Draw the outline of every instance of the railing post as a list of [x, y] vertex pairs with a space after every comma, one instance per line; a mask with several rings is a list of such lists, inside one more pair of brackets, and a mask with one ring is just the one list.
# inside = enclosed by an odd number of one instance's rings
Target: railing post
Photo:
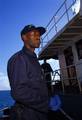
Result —
[[62, 91], [64, 95], [65, 92], [64, 83], [64, 79], [63, 78], [59, 78], [61, 79], [62, 87]]
[[46, 34], [47, 36], [47, 44], [49, 40], [48, 33]]
[[82, 93], [81, 83], [80, 83], [79, 79], [77, 79], [79, 88], [80, 93]]
[[55, 29], [55, 30], [57, 34], [57, 30], [56, 21], [56, 16], [54, 16], [54, 17]]
[[80, 14], [82, 17], [82, 0], [80, 0]]
[[67, 17], [69, 23], [69, 16], [67, 8], [67, 6], [66, 1], [68, 0], [65, 0], [65, 6]]
[[43, 48], [43, 39], [41, 37], [41, 48]]

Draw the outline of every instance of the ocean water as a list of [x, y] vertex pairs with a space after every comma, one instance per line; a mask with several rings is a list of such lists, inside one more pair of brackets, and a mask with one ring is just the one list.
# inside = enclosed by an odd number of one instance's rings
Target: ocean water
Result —
[[9, 89], [8, 91], [0, 91], [0, 110], [4, 108], [5, 107], [9, 107], [13, 105], [14, 103], [13, 97], [12, 99]]
[[14, 102], [13, 98], [12, 98], [9, 90], [5, 90], [7, 91], [0, 91], [0, 119], [2, 117], [3, 113], [2, 109], [6, 108], [6, 107], [10, 108], [14, 103]]

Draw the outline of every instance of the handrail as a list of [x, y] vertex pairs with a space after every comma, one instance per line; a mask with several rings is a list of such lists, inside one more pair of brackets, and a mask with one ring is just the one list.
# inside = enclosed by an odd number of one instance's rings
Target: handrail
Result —
[[47, 25], [46, 28], [48, 27], [54, 17], [55, 15], [56, 17], [56, 15], [58, 12], [62, 7], [66, 1], [66, 0], [61, 4], [61, 6], [59, 8], [53, 16]]
[[[47, 24], [46, 28], [47, 28], [56, 15], [63, 6], [64, 4], [66, 7], [66, 1], [68, 0], [65, 0], [61, 6], [60, 7], [55, 14], [51, 19], [49, 23]], [[70, 8], [75, 4], [76, 0], [74, 1], [73, 2], [70, 6], [69, 8], [68, 6], [68, 10], [67, 8], [61, 17], [60, 17], [56, 23], [57, 24], [65, 14], [66, 13], [67, 13]], [[52, 31], [50, 30], [54, 27], [52, 27], [46, 34], [43, 38], [43, 40], [50, 31]], [[56, 24], [52, 25], [54, 26]], [[68, 21], [69, 21], [69, 20], [68, 19]]]
[[10, 107], [5, 107], [1, 109], [0, 108], [0, 112], [1, 112], [9, 108]]
[[[53, 37], [53, 35], [49, 35], [50, 34], [50, 32], [52, 33], [51, 30], [53, 30], [54, 27], [55, 27], [55, 32], [54, 35], [56, 35], [58, 31], [61, 29], [58, 30], [58, 26], [57, 26], [60, 21], [65, 16], [66, 13], [66, 16], [67, 16], [67, 22], [66, 23], [68, 23], [72, 18], [71, 19], [68, 13], [70, 9], [72, 8], [73, 5], [76, 3], [76, 0], [72, 0], [72, 3], [69, 6], [67, 6], [67, 3], [66, 3], [68, 0], [64, 0], [64, 1], [50, 20], [46, 26], [46, 29], [49, 27], [49, 29], [47, 31], [44, 35], [41, 42], [42, 45], [41, 46], [39, 50], [41, 50], [49, 41], [52, 38], [49, 39], [48, 36], [50, 37]], [[55, 20], [56, 18], [55, 18], [59, 12], [61, 12], [61, 10], [63, 7], [66, 7], [64, 8], [64, 11], [62, 15], [60, 14], [60, 17], [58, 18], [58, 20]], [[52, 21], [53, 22], [52, 25], [50, 25]], [[45, 41], [46, 41], [46, 44], [45, 44]], [[73, 15], [74, 16], [74, 14]], [[61, 27], [63, 27], [61, 26]], [[47, 39], [46, 38], [47, 37]], [[72, 12], [72, 11], [71, 11]], [[62, 29], [62, 28], [61, 28]], [[40, 51], [39, 52], [40, 52]]]
[[[80, 64], [76, 64], [70, 65], [64, 68], [58, 69], [52, 72], [51, 71], [52, 75], [51, 73], [52, 77], [52, 78], [51, 82], [50, 80], [46, 81], [53, 85], [56, 85], [52, 83], [55, 83], [57, 81], [61, 82], [62, 87], [61, 85], [63, 94], [65, 91], [65, 83], [64, 85], [65, 80], [70, 80], [68, 81], [73, 80], [71, 84], [72, 88], [73, 87], [77, 84], [79, 92], [80, 93], [82, 93], [82, 88], [81, 84], [80, 79], [82, 79], [82, 76], [78, 76], [77, 78], [76, 73], [75, 74], [71, 74], [70, 78], [69, 76], [68, 78], [68, 72], [66, 76], [65, 76], [64, 72], [67, 72], [68, 68], [71, 68], [79, 65], [82, 64], [82, 63], [78, 63]], [[48, 74], [51, 72], [48, 72], [44, 75], [46, 76]], [[69, 84], [68, 86], [70, 86]], [[57, 74], [56, 75], [56, 73], [57, 73]], [[57, 76], [57, 77], [56, 78], [56, 76]]]
[[7, 118], [9, 118], [9, 114], [6, 114], [3, 112], [11, 107], [6, 106], [8, 107], [4, 107], [0, 109], [0, 120]]

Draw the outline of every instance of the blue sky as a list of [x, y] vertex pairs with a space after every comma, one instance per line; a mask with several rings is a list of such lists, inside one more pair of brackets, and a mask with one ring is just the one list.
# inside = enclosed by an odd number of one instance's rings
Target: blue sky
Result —
[[56, 11], [58, 7], [63, 1], [63, 0], [31, 0], [0, 0], [0, 14], [1, 18], [0, 19], [0, 27], [1, 25], [0, 34], [0, 42], [1, 40], [0, 49], [0, 69], [1, 71], [6, 73], [6, 67], [7, 61], [12, 54], [21, 49], [21, 48], [23, 44], [20, 37], [20, 32], [23, 27], [28, 24], [32, 24], [31, 23], [37, 26], [43, 26], [45, 27], [53, 15]]
[[33, 24], [37, 26], [43, 26], [45, 27], [53, 15], [56, 11], [58, 7], [63, 1], [63, 0], [31, 0], [0, 0], [0, 28], [1, 26], [0, 33], [0, 65], [0, 78], [3, 82], [4, 80], [2, 87], [6, 85], [7, 83], [6, 78], [6, 70], [7, 62], [11, 55], [13, 54], [22, 48], [23, 44], [20, 37], [20, 32], [23, 27], [28, 24]]
[[[23, 44], [20, 37], [20, 32], [23, 27], [28, 24], [33, 24], [37, 26], [43, 26], [45, 27], [51, 18], [57, 10], [59, 6], [63, 3], [64, 0], [0, 0], [0, 80], [5, 81], [2, 83], [4, 84], [0, 86], [3, 88], [6, 87], [7, 90], [8, 86], [4, 86], [8, 84], [6, 73], [7, 75], [6, 70], [7, 62], [11, 55], [13, 54], [22, 48]], [[52, 67], [54, 63], [55, 64], [54, 69], [59, 68], [58, 62], [54, 61], [52, 64]], [[51, 61], [50, 62], [51, 64]], [[1, 85], [1, 82], [0, 83]]]

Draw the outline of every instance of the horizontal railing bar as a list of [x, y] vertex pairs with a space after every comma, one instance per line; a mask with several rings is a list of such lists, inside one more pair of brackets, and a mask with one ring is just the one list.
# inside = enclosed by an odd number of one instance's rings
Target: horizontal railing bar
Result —
[[[62, 15], [57, 21], [56, 23], [55, 21], [55, 23], [46, 34], [42, 39], [43, 40], [44, 40], [44, 39], [50, 32], [54, 27], [56, 24], [57, 26], [57, 23], [62, 19], [60, 18], [64, 18], [63, 17], [74, 4], [76, 2], [73, 2], [67, 9], [66, 11], [65, 9], [65, 11]], [[51, 20], [53, 20], [55, 16], [53, 16], [53, 19]], [[65, 4], [65, 1], [64, 2]], [[48, 25], [47, 26], [48, 28]], [[43, 42], [43, 43], [44, 43], [45, 42]]]

